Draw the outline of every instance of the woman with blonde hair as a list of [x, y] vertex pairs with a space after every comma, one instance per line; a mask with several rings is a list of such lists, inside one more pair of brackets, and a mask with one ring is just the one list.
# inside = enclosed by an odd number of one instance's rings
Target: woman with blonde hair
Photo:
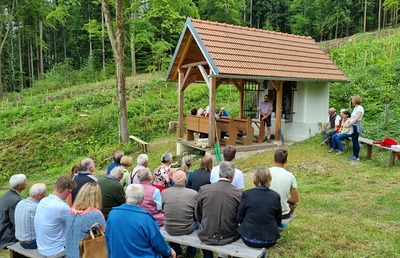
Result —
[[359, 139], [359, 135], [363, 132], [362, 124], [361, 123], [364, 113], [364, 109], [361, 105], [361, 97], [357, 95], [352, 97], [352, 103], [354, 106], [354, 108], [351, 114], [349, 125], [351, 126], [349, 134], [351, 135], [353, 148], [353, 155], [347, 160], [354, 161], [359, 161], [359, 157], [360, 147], [358, 139]]
[[271, 174], [268, 168], [258, 168], [253, 177], [254, 188], [244, 191], [238, 208], [237, 219], [240, 224], [237, 230], [240, 234], [244, 243], [248, 246], [258, 248], [268, 248], [273, 246], [280, 237], [279, 229], [277, 228], [281, 225], [282, 215], [282, 211], [279, 194], [269, 188], [272, 180]]
[[121, 162], [120, 160], [121, 165], [124, 169], [124, 174], [121, 180], [120, 179], [120, 183], [124, 188], [125, 189], [127, 187], [128, 183], [129, 174], [128, 168], [130, 168], [132, 166], [133, 162], [133, 158], [129, 156], [124, 155], [123, 157], [122, 155]]
[[105, 226], [105, 219], [101, 211], [102, 205], [102, 199], [101, 190], [97, 183], [93, 182], [89, 182], [82, 186], [70, 210], [70, 214], [66, 217], [66, 236], [65, 251], [68, 258], [80, 258], [79, 247], [79, 243], [82, 238], [87, 237], [93, 224], [98, 224], [104, 232]]

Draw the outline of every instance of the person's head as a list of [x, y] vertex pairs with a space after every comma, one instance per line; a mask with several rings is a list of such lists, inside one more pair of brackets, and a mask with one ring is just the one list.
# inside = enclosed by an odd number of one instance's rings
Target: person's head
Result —
[[204, 114], [204, 109], [203, 108], [199, 108], [197, 112], [198, 117], [199, 116], [203, 116]]
[[85, 159], [81, 161], [80, 166], [81, 164], [81, 170], [91, 174], [95, 171], [95, 164], [93, 160], [94, 159], [89, 158], [85, 158]]
[[213, 160], [211, 156], [207, 155], [205, 156], [201, 159], [200, 168], [204, 170], [205, 171], [211, 171], [213, 166]]
[[149, 161], [148, 155], [144, 154], [140, 154], [137, 158], [137, 165], [140, 165], [146, 167], [148, 166], [148, 159]]
[[125, 155], [121, 157], [121, 162], [120, 160], [121, 165], [125, 168], [127, 168], [131, 166], [132, 166], [133, 162], [133, 158], [129, 156], [128, 156]]
[[269, 95], [264, 95], [264, 102], [268, 102], [269, 100]]
[[231, 145], [227, 145], [223, 151], [223, 157], [225, 161], [233, 161], [235, 157], [236, 153], [236, 149], [235, 147]]
[[353, 96], [352, 99], [352, 104], [356, 106], [358, 105], [362, 105], [361, 104], [362, 101], [360, 96], [356, 95], [357, 96]]
[[111, 170], [110, 175], [114, 177], [117, 181], [119, 181], [123, 178], [124, 172], [125, 172], [123, 167], [121, 166], [117, 166], [119, 167], [115, 167]]
[[188, 155], [187, 155], [182, 158], [181, 163], [180, 169], [186, 173], [186, 174], [189, 173], [190, 169], [193, 164], [193, 160], [192, 156]]
[[9, 180], [9, 184], [12, 189], [18, 192], [21, 192], [26, 188], [27, 180], [26, 176], [23, 174], [17, 174], [12, 176], [11, 176]]
[[144, 189], [143, 185], [139, 184], [131, 184], [129, 185], [128, 185], [125, 192], [126, 194], [126, 203], [134, 204], [135, 205], [140, 205], [143, 200], [144, 196]]
[[97, 183], [93, 182], [89, 182], [85, 184], [84, 184], [79, 191], [74, 201], [73, 205], [73, 209], [83, 211], [88, 209], [95, 208], [101, 210], [102, 208], [102, 196], [100, 187]]
[[179, 186], [185, 186], [187, 180], [186, 175], [184, 171], [179, 170], [175, 172], [174, 171], [172, 178], [173, 176], [174, 185]]
[[274, 158], [275, 163], [276, 163], [284, 165], [287, 161], [288, 153], [288, 151], [284, 149], [278, 149], [275, 151]]
[[219, 173], [220, 178], [226, 178], [231, 181], [233, 180], [235, 173], [235, 167], [233, 163], [231, 162], [225, 161], [221, 163]]
[[254, 174], [253, 178], [253, 182], [255, 186], [263, 186], [267, 188], [269, 188], [272, 180], [272, 177], [268, 168], [262, 167], [263, 168], [258, 168]]
[[349, 111], [345, 110], [341, 112], [341, 116], [343, 119], [350, 118], [351, 117], [351, 113]]
[[62, 200], [66, 199], [68, 196], [76, 186], [76, 182], [74, 181], [70, 178], [66, 176], [62, 176], [57, 180], [53, 193], [60, 197]]
[[70, 177], [72, 178], [81, 171], [82, 171], [81, 167], [81, 163], [78, 163], [76, 164], [71, 168], [70, 173]]
[[170, 165], [172, 163], [172, 159], [173, 155], [170, 153], [166, 153], [162, 154], [161, 158], [161, 162], [164, 164]]
[[45, 197], [46, 193], [46, 185], [43, 183], [36, 183], [30, 187], [29, 194], [30, 197], [38, 201], [39, 201]]
[[120, 161], [122, 157], [124, 154], [124, 152], [122, 151], [116, 151], [113, 156], [113, 159], [115, 163], [120, 163]]
[[138, 179], [140, 182], [145, 181], [151, 181], [152, 179], [152, 175], [150, 169], [146, 168], [144, 169], [142, 169], [138, 171], [137, 175]]
[[192, 109], [191, 110], [191, 115], [197, 115], [198, 110], [196, 109], [198, 108], [194, 108]]
[[330, 109], [329, 107], [328, 114], [331, 115], [335, 114], [336, 110], [335, 108], [331, 107]]

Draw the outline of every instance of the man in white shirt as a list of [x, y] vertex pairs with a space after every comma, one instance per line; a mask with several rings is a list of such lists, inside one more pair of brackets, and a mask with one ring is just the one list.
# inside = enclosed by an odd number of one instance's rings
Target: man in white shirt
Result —
[[279, 194], [281, 198], [282, 214], [283, 219], [290, 217], [297, 205], [298, 199], [297, 183], [296, 179], [293, 174], [287, 171], [284, 166], [287, 162], [287, 158], [288, 154], [287, 150], [282, 149], [278, 149], [275, 153], [274, 158], [275, 166], [270, 168], [269, 168], [272, 178], [270, 188]]
[[[235, 174], [231, 184], [237, 188], [237, 189], [242, 190], [244, 189], [244, 181], [243, 172], [236, 168], [235, 169]], [[233, 162], [235, 158], [236, 153], [236, 149], [235, 147], [231, 145], [227, 145], [223, 151], [223, 155], [224, 161], [226, 161]], [[220, 165], [213, 167], [211, 173], [210, 178], [210, 182], [213, 183], [218, 182], [219, 178], [220, 178], [219, 175]]]
[[76, 186], [76, 183], [70, 178], [63, 176], [57, 180], [54, 191], [46, 197], [42, 199], [38, 205], [35, 216], [34, 223], [38, 250], [42, 255], [53, 258], [57, 258], [66, 257], [65, 250], [65, 244], [66, 226], [65, 221], [67, 216], [70, 212], [70, 208], [64, 201]]

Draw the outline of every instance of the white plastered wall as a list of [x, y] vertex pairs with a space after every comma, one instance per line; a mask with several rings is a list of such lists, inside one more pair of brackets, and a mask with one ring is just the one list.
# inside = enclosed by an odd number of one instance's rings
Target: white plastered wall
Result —
[[[326, 122], [327, 116], [327, 112], [329, 104], [329, 84], [326, 82], [297, 82], [297, 91], [294, 92], [293, 107], [293, 121], [290, 123], [285, 123], [285, 119], [282, 119], [281, 126], [283, 136], [285, 140], [300, 141], [307, 139], [319, 132], [318, 124]], [[274, 132], [275, 128], [275, 118], [272, 118], [272, 122], [271, 131]], [[255, 134], [259, 134], [257, 126], [255, 127]], [[264, 93], [259, 95], [263, 97]], [[264, 99], [260, 99], [261, 102]]]

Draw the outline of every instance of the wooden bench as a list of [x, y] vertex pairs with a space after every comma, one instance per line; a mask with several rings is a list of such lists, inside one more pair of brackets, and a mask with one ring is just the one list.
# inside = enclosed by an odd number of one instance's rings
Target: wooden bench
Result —
[[242, 140], [244, 145], [249, 145], [253, 144], [254, 130], [252, 126], [252, 119], [250, 118], [245, 119], [235, 118], [220, 118], [216, 119], [217, 127], [217, 132], [220, 136], [221, 131], [227, 133], [229, 138], [225, 141], [227, 145], [236, 145], [236, 140]]
[[207, 117], [200, 117], [192, 115], [188, 115], [186, 118], [186, 122], [187, 138], [188, 141], [193, 141], [194, 139], [194, 134], [195, 132], [206, 133], [208, 134], [209, 132], [209, 127], [208, 129], [209, 122], [209, 118]]
[[207, 245], [201, 242], [197, 235], [197, 230], [188, 235], [176, 236], [172, 236], [167, 233], [163, 226], [160, 229], [162, 235], [165, 237], [166, 241], [171, 242], [177, 243], [183, 245], [195, 247], [201, 249], [209, 250], [217, 253], [235, 257], [253, 258], [257, 258], [262, 256], [263, 254], [268, 252], [263, 248], [252, 248], [245, 245], [241, 239], [238, 240], [229, 244], [223, 245]]
[[[267, 258], [267, 251], [263, 248], [252, 248], [245, 245], [241, 239], [239, 239], [232, 243], [221, 246], [215, 245], [207, 245], [201, 242], [197, 235], [197, 230], [188, 235], [178, 236], [172, 236], [167, 233], [163, 227], [161, 227], [160, 230], [162, 234], [168, 242], [172, 242], [188, 246], [196, 247], [196, 248], [208, 250], [222, 254], [235, 257], [261, 257], [264, 253]], [[285, 224], [285, 226], [297, 217], [294, 213], [288, 218], [282, 220], [282, 224]], [[282, 230], [285, 228], [281, 228], [281, 232]]]
[[147, 152], [147, 147], [148, 143], [142, 140], [135, 136], [131, 135], [128, 137], [132, 140], [133, 140], [142, 145], [142, 152], [145, 153]]
[[18, 242], [14, 244], [6, 247], [9, 249], [10, 254], [10, 258], [27, 258], [25, 257], [34, 258], [46, 258], [46, 256], [41, 255], [38, 251], [37, 249], [26, 249], [21, 246], [19, 242]]
[[372, 157], [372, 146], [373, 146], [391, 151], [390, 152], [389, 167], [390, 167], [394, 166], [395, 156], [396, 153], [400, 153], [400, 149], [399, 149], [388, 147], [381, 146], [380, 144], [376, 144], [372, 143], [375, 141], [361, 137], [359, 137], [359, 142], [367, 145], [367, 159], [371, 159]]

